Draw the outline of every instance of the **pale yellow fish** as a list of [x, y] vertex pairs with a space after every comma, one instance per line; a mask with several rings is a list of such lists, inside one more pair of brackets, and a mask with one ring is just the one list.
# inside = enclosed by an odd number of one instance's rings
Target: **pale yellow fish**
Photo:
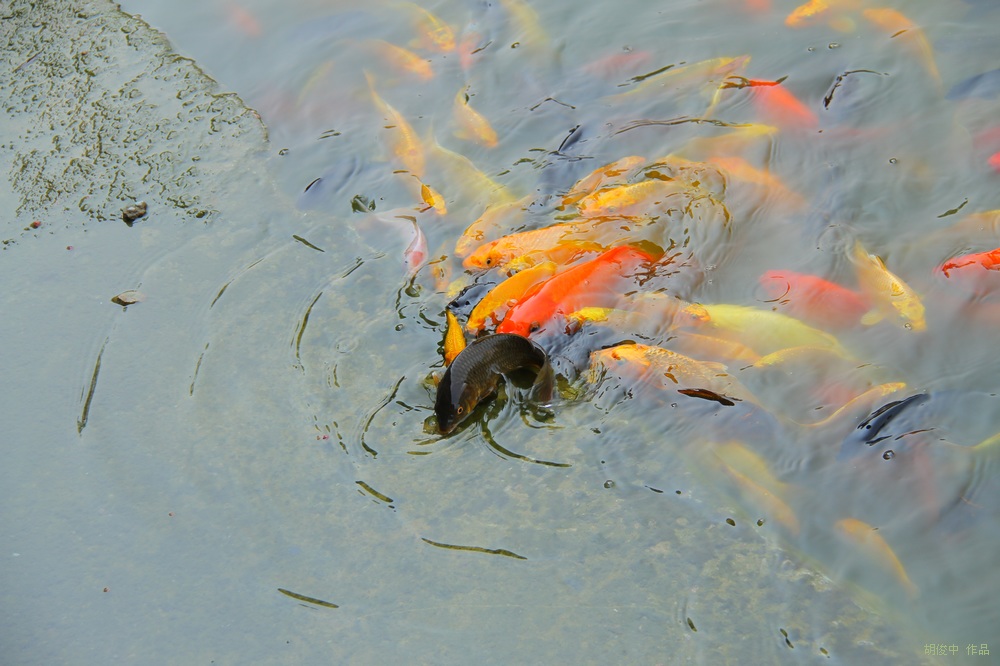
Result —
[[733, 338], [748, 346], [759, 354], [764, 355], [791, 347], [817, 347], [841, 350], [840, 342], [830, 334], [810, 326], [797, 319], [779, 312], [740, 305], [722, 304], [689, 304], [681, 310], [675, 318], [675, 326], [692, 326], [714, 330], [718, 334]]
[[809, 428], [825, 428], [838, 421], [851, 422], [869, 412], [876, 402], [888, 395], [905, 389], [907, 385], [902, 382], [891, 382], [872, 387], [849, 401], [829, 416], [817, 422], [809, 424], [797, 424]]
[[788, 188], [781, 179], [767, 171], [754, 166], [745, 159], [738, 156], [713, 156], [705, 160], [722, 168], [724, 172], [733, 179], [764, 188], [787, 206], [797, 208], [803, 207], [806, 203], [805, 198]]
[[758, 506], [767, 516], [777, 521], [792, 533], [797, 534], [800, 527], [796, 516], [783, 497], [788, 492], [788, 486], [777, 479], [771, 471], [769, 465], [755, 452], [739, 441], [733, 440], [710, 447], [713, 453], [720, 461], [728, 474], [733, 478], [747, 502]]
[[419, 179], [423, 179], [425, 166], [425, 156], [423, 147], [416, 132], [399, 112], [381, 98], [376, 91], [371, 76], [365, 71], [373, 101], [387, 123], [386, 128], [391, 130], [389, 140], [393, 154], [403, 167]]
[[920, 298], [913, 289], [901, 279], [887, 269], [881, 258], [867, 252], [858, 240], [854, 246], [852, 256], [860, 288], [873, 305], [873, 310], [862, 317], [862, 324], [871, 325], [885, 318], [908, 329], [922, 331], [926, 330], [925, 310]]
[[661, 93], [665, 89], [671, 90], [691, 84], [715, 83], [716, 87], [728, 76], [743, 69], [750, 60], [750, 55], [733, 57], [720, 57], [674, 67], [640, 82], [627, 91], [610, 97], [612, 102], [624, 102], [635, 96], [647, 94]]
[[460, 257], [465, 257], [476, 248], [501, 236], [503, 231], [519, 226], [526, 209], [534, 200], [533, 195], [528, 195], [520, 199], [491, 205], [471, 224], [465, 230], [456, 242], [455, 254]]
[[799, 346], [782, 349], [760, 357], [753, 363], [754, 367], [768, 367], [781, 364], [798, 359], [804, 359], [808, 361], [813, 361], [820, 356], [827, 356], [832, 355], [838, 358], [846, 358], [843, 353], [843, 349], [831, 347]]
[[868, 558], [885, 569], [893, 573], [910, 598], [918, 597], [919, 590], [911, 580], [898, 557], [876, 528], [860, 520], [852, 518], [846, 518], [838, 521], [835, 525], [836, 530], [844, 537], [861, 547]]
[[634, 169], [640, 166], [645, 162], [645, 158], [641, 156], [627, 156], [605, 165], [595, 170], [575, 183], [567, 193], [562, 200], [562, 206], [568, 206], [576, 203], [586, 196], [594, 192], [601, 187], [618, 182], [624, 176]]
[[500, 3], [510, 15], [516, 28], [518, 41], [532, 48], [541, 48], [548, 45], [548, 38], [545, 31], [542, 27], [539, 16], [529, 3], [524, 0], [500, 0]]
[[865, 18], [888, 33], [892, 38], [904, 43], [918, 56], [933, 81], [940, 87], [941, 79], [932, 48], [923, 30], [912, 23], [909, 18], [891, 7], [865, 9], [862, 13]]
[[699, 136], [694, 138], [679, 151], [682, 155], [693, 158], [703, 158], [710, 155], [733, 154], [752, 146], [763, 139], [772, 140], [779, 130], [776, 126], [751, 123], [741, 126], [732, 128], [721, 134], [713, 136]]
[[554, 275], [558, 268], [555, 262], [547, 261], [521, 271], [512, 275], [495, 287], [478, 303], [469, 316], [467, 323], [467, 328], [470, 332], [477, 333], [486, 327], [487, 318], [492, 318], [495, 323], [499, 322], [508, 309], [525, 297], [534, 286]]
[[465, 89], [461, 89], [455, 96], [453, 108], [455, 121], [458, 127], [456, 134], [459, 138], [475, 142], [490, 148], [495, 147], [498, 142], [497, 134], [486, 118], [470, 106], [468, 96]]
[[428, 81], [433, 78], [433, 70], [430, 62], [426, 59], [405, 48], [380, 39], [372, 39], [367, 42], [378, 56], [382, 58], [389, 66], [398, 71], [412, 74], [424, 81]]
[[757, 403], [747, 389], [742, 386], [738, 380], [727, 372], [726, 366], [715, 362], [700, 361], [661, 347], [630, 343], [592, 352], [590, 358], [589, 382], [597, 382], [608, 372], [623, 372], [624, 376], [633, 378], [637, 381], [658, 390], [679, 389], [704, 389], [729, 398]]
[[331, 60], [326, 60], [318, 65], [309, 76], [303, 86], [297, 98], [297, 102], [300, 106], [304, 104], [309, 95], [318, 87], [325, 83], [334, 68], [334, 62]]
[[420, 47], [441, 52], [450, 52], [456, 48], [456, 41], [454, 30], [446, 23], [423, 7], [411, 2], [400, 3], [408, 8], [416, 15], [416, 27], [420, 34], [417, 43]]
[[1000, 450], [1000, 432], [972, 447], [972, 450], [979, 451], [985, 451]]
[[460, 188], [468, 198], [483, 200], [489, 205], [497, 205], [515, 201], [519, 198], [505, 186], [489, 177], [467, 157], [440, 145], [434, 137], [433, 133], [429, 133], [425, 142], [428, 153], [437, 161], [446, 172], [450, 189]]
[[446, 310], [447, 326], [444, 342], [444, 359], [445, 365], [450, 365], [454, 359], [466, 346], [466, 339], [461, 325], [456, 315], [450, 310]]
[[610, 187], [595, 191], [579, 200], [577, 207], [583, 217], [639, 216], [655, 214], [655, 206], [662, 204], [672, 195], [682, 192], [686, 189], [685, 183], [655, 179], [642, 181], [637, 183]]

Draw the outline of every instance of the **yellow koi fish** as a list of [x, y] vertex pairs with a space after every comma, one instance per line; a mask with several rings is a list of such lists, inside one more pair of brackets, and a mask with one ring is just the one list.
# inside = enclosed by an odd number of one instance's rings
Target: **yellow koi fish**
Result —
[[855, 518], [846, 518], [838, 521], [835, 525], [836, 530], [844, 537], [861, 548], [869, 558], [893, 573], [901, 584], [911, 599], [918, 596], [919, 590], [910, 579], [900, 560], [884, 538], [878, 532], [876, 528]]
[[438, 215], [447, 215], [447, 209], [446, 203], [442, 195], [433, 188], [425, 183], [420, 182], [420, 197], [422, 201], [427, 206], [423, 210], [425, 211], [432, 208]]
[[777, 177], [767, 171], [753, 166], [744, 158], [736, 156], [712, 156], [707, 161], [718, 166], [733, 179], [763, 188], [769, 191], [788, 206], [798, 208], [804, 206], [806, 202], [804, 198], [790, 189]]
[[445, 366], [450, 365], [454, 359], [466, 346], [466, 339], [461, 325], [456, 315], [446, 308], [447, 326], [444, 342], [444, 356]]
[[423, 147], [415, 131], [400, 113], [382, 99], [375, 90], [371, 76], [365, 71], [373, 101], [387, 123], [386, 128], [392, 130], [391, 137], [392, 152], [398, 160], [408, 171], [419, 179], [423, 179], [425, 166], [425, 156]]
[[483, 269], [503, 267], [516, 258], [524, 256], [531, 252], [553, 249], [557, 246], [575, 241], [583, 241], [602, 246], [609, 245], [624, 238], [625, 231], [621, 229], [621, 220], [593, 218], [557, 223], [538, 229], [514, 233], [481, 245], [463, 261], [463, 266], [469, 269], [474, 268]]
[[653, 213], [653, 207], [662, 203], [667, 197], [683, 191], [685, 187], [683, 183], [673, 180], [645, 180], [637, 183], [612, 187], [596, 191], [582, 198], [576, 206], [583, 217], [640, 216]]
[[531, 194], [520, 199], [488, 206], [481, 216], [465, 229], [455, 245], [455, 254], [460, 257], [464, 257], [471, 253], [474, 249], [502, 235], [501, 230], [517, 227], [523, 217], [525, 210], [535, 200]]
[[747, 502], [759, 506], [767, 516], [774, 519], [793, 534], [797, 534], [799, 530], [799, 523], [795, 514], [782, 497], [786, 492], [787, 486], [776, 478], [765, 461], [756, 453], [739, 441], [730, 441], [712, 447], [713, 453], [722, 464], [726, 472], [736, 483]]
[[906, 44], [916, 53], [934, 82], [940, 87], [941, 79], [932, 48], [923, 31], [912, 23], [905, 15], [892, 8], [871, 8], [863, 10], [862, 15], [872, 23], [890, 34], [891, 38], [898, 39]]
[[841, 350], [841, 345], [834, 336], [806, 324], [799, 320], [779, 312], [740, 305], [720, 304], [690, 304], [680, 310], [675, 319], [675, 325], [706, 327], [728, 337], [734, 337], [758, 353], [764, 355], [791, 347], [817, 347]]
[[532, 293], [534, 288], [556, 273], [557, 267], [556, 262], [546, 261], [516, 273], [497, 285], [478, 303], [469, 316], [466, 326], [468, 331], [477, 333], [485, 328], [487, 318], [491, 318], [494, 323], [498, 323], [509, 308]]
[[497, 134], [487, 119], [469, 105], [469, 97], [464, 89], [458, 92], [454, 100], [454, 117], [458, 127], [456, 134], [459, 138], [476, 142], [487, 147], [495, 147], [498, 142]]
[[884, 263], [879, 257], [868, 253], [858, 240], [853, 248], [853, 259], [860, 288], [874, 306], [873, 310], [863, 316], [861, 322], [865, 325], [871, 325], [885, 318], [915, 331], [925, 331], [924, 307], [918, 295], [902, 280], [887, 269]]
[[605, 165], [599, 168], [577, 181], [562, 199], [562, 206], [568, 206], [574, 204], [604, 186], [615, 183], [621, 177], [644, 163], [646, 158], [639, 156], [628, 156]]
[[440, 52], [450, 52], [456, 48], [456, 41], [454, 30], [446, 23], [423, 7], [414, 3], [408, 2], [404, 3], [416, 16], [416, 27], [420, 35], [416, 43], [423, 48]]
[[623, 372], [641, 383], [658, 390], [679, 389], [703, 389], [725, 397], [757, 403], [749, 391], [742, 386], [736, 378], [728, 374], [726, 366], [719, 363], [696, 360], [661, 347], [628, 343], [590, 353], [589, 382], [596, 383], [609, 371]]

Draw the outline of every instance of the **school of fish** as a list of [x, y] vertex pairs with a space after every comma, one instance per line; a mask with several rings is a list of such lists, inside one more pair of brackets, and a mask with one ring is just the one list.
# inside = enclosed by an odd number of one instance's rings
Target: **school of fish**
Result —
[[[873, 372], [864, 355], [871, 344], [919, 345], [920, 336], [951, 326], [948, 307], [928, 304], [928, 290], [942, 301], [1000, 297], [1000, 209], [965, 212], [926, 243], [936, 253], [924, 272], [882, 247], [877, 235], [847, 224], [835, 239], [837, 262], [823, 271], [807, 272], [791, 257], [756, 274], [753, 301], [717, 302], [707, 284], [728, 279], [717, 265], [720, 249], [749, 241], [748, 214], [760, 200], [792, 217], [811, 203], [762, 159], [777, 136], [814, 134], [823, 127], [820, 112], [838, 92], [847, 71], [830, 84], [825, 101], [809, 95], [809, 86], [757, 67], [748, 54], [657, 67], [636, 53], [604, 57], [580, 67], [588, 76], [605, 76], [638, 63], [651, 71], [610, 89], [601, 102], [616, 110], [659, 95], [683, 95], [700, 106], [702, 119], [724, 106], [743, 110], [740, 122], [712, 125], [669, 154], [621, 154], [550, 190], [519, 192], [478, 168], [474, 159], [503, 145], [508, 126], [477, 103], [483, 85], [471, 74], [495, 40], [475, 21], [459, 29], [418, 4], [398, 3], [411, 17], [415, 36], [407, 45], [368, 39], [373, 71], [363, 72], [371, 112], [377, 116], [387, 169], [412, 191], [412, 207], [372, 216], [408, 239], [401, 259], [407, 279], [432, 289], [441, 302], [444, 375], [434, 404], [438, 432], [445, 436], [476, 424], [479, 403], [491, 399], [502, 377], [526, 367], [535, 373], [541, 401], [559, 406], [550, 355], [555, 347], [584, 347], [585, 360], [557, 367], [564, 385], [584, 386], [583, 400], [613, 385], [658, 407], [688, 399], [725, 411], [738, 406], [761, 410], [804, 438], [820, 431], [851, 432], [920, 390], [886, 368]], [[949, 82], [939, 71], [932, 43], [922, 27], [899, 11], [862, 0], [810, 0], [793, 9], [783, 20], [788, 31], [823, 25], [843, 34], [872, 33], [914, 61], [941, 99], [967, 99], [1000, 91], [1000, 69]], [[803, 527], [794, 499], [804, 491], [785, 481], [753, 446], [736, 436], [701, 442], [706, 467], [720, 471], [738, 502], [795, 536]], [[921, 592], [892, 546], [891, 530], [882, 532], [869, 516], [842, 516], [829, 526], [836, 539], [891, 576], [901, 594], [913, 599]], [[436, 126], [407, 117], [392, 93], [395, 79], [432, 80], [445, 56], [454, 58], [467, 77], [455, 85]], [[537, 53], [553, 48], [539, 15], [525, 0], [499, 0], [512, 43]], [[457, 232], [430, 253], [424, 233], [442, 220], [457, 220]], [[792, 373], [817, 380], [793, 397], [770, 388]], [[999, 433], [961, 455], [997, 455]], [[642, 120], [616, 130], [622, 134], [665, 122]], [[749, 11], [775, 11], [767, 1], [746, 2]], [[983, 166], [1000, 172], [1000, 151], [988, 156]]]

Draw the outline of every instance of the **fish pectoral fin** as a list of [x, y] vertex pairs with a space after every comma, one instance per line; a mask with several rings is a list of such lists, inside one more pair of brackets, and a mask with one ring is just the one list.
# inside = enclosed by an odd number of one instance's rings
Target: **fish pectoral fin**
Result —
[[532, 385], [531, 392], [534, 400], [546, 407], [551, 405], [554, 399], [555, 387], [554, 371], [547, 360], [539, 370]]
[[880, 311], [873, 309], [861, 317], [861, 323], [866, 326], [870, 326], [877, 323], [883, 319], [884, 315]]

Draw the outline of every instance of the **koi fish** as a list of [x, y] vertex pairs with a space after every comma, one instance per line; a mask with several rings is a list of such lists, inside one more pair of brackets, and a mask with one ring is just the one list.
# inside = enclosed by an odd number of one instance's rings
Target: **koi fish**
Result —
[[799, 522], [794, 512], [781, 497], [785, 492], [787, 486], [776, 478], [765, 461], [756, 453], [740, 442], [736, 440], [713, 446], [712, 451], [727, 473], [735, 482], [747, 502], [758, 506], [768, 515], [794, 534], [799, 533]]
[[939, 269], [946, 277], [950, 277], [949, 271], [955, 270], [968, 266], [979, 266], [987, 270], [1000, 270], [1000, 247], [991, 251], [967, 254], [958, 256], [951, 259], [944, 263]]
[[857, 324], [870, 307], [865, 298], [856, 292], [840, 285], [816, 276], [789, 271], [769, 270], [760, 277], [759, 282], [767, 295], [768, 302], [782, 306], [791, 316], [809, 321], [823, 328], [845, 328]]
[[558, 314], [567, 314], [586, 306], [613, 305], [618, 296], [616, 288], [630, 280], [645, 265], [652, 263], [654, 258], [642, 250], [626, 245], [608, 250], [592, 260], [572, 267], [550, 278], [532, 295], [511, 308], [497, 328], [497, 333], [515, 333], [525, 336], [538, 330]]
[[412, 2], [404, 2], [403, 4], [416, 14], [416, 26], [420, 36], [417, 42], [421, 47], [438, 52], [450, 52], [456, 48], [456, 40], [453, 28], [423, 7]]
[[537, 373], [533, 389], [541, 402], [547, 403], [552, 400], [554, 388], [554, 374], [546, 352], [535, 343], [522, 336], [507, 334], [496, 334], [477, 339], [462, 350], [448, 367], [438, 387], [435, 403], [435, 411], [439, 431], [443, 434], [450, 433], [471, 414], [476, 405], [494, 394], [501, 376], [523, 368], [535, 368]]
[[446, 366], [450, 365], [458, 355], [466, 346], [466, 339], [461, 324], [456, 316], [450, 309], [446, 309], [447, 327], [444, 340], [444, 361]]
[[227, 0], [224, 4], [230, 21], [239, 28], [242, 32], [248, 36], [256, 38], [261, 36], [263, 32], [260, 22], [251, 12], [241, 5], [231, 0]]
[[599, 190], [582, 198], [577, 204], [580, 214], [585, 217], [619, 217], [640, 216], [651, 212], [651, 207], [662, 203], [664, 199], [685, 189], [684, 184], [674, 180], [645, 180], [637, 183]]
[[388, 123], [385, 127], [392, 130], [391, 137], [392, 151], [401, 164], [412, 174], [419, 179], [423, 179], [425, 164], [425, 157], [423, 148], [417, 134], [403, 116], [377, 94], [371, 76], [365, 72], [372, 98], [383, 117]]
[[925, 330], [924, 307], [919, 297], [907, 284], [888, 270], [880, 258], [867, 252], [858, 240], [853, 249], [853, 259], [860, 288], [875, 307], [861, 318], [861, 324], [871, 325], [886, 317], [910, 330], [921, 331]]
[[[800, 27], [813, 24], [820, 18], [826, 18], [832, 27], [846, 31], [847, 25], [841, 12], [857, 10], [861, 3], [857, 0], [809, 0], [795, 8], [785, 19], [785, 25], [792, 27]], [[835, 12], [839, 16], [832, 16]]]
[[728, 337], [733, 336], [759, 354], [767, 354], [790, 347], [806, 347], [842, 349], [838, 340], [828, 333], [812, 327], [797, 319], [781, 313], [747, 306], [726, 304], [713, 304], [709, 305], [693, 303], [683, 307], [674, 319], [676, 325], [713, 329]]
[[716, 362], [700, 361], [661, 347], [632, 343], [626, 343], [591, 353], [588, 381], [596, 384], [610, 371], [623, 372], [645, 385], [656, 390], [695, 388], [703, 389], [739, 400], [752, 400], [752, 396], [734, 377], [728, 374], [726, 366]]
[[487, 119], [469, 105], [469, 99], [465, 89], [459, 91], [454, 99], [454, 117], [459, 129], [455, 133], [458, 137], [466, 140], [473, 141], [490, 148], [495, 147], [498, 142], [497, 135]]
[[577, 181], [562, 199], [562, 206], [568, 206], [576, 203], [585, 197], [591, 194], [601, 187], [613, 183], [624, 174], [628, 173], [645, 162], [645, 158], [638, 156], [628, 156], [605, 165], [599, 168]]
[[463, 266], [468, 269], [476, 268], [481, 269], [504, 267], [512, 260], [533, 251], [548, 250], [561, 244], [573, 241], [590, 241], [598, 245], [603, 241], [611, 243], [622, 237], [624, 232], [621, 220], [590, 218], [568, 222], [556, 223], [543, 228], [510, 234], [480, 246], [463, 260]]
[[669, 87], [676, 89], [692, 83], [701, 84], [721, 82], [732, 73], [743, 69], [750, 60], [750, 55], [733, 57], [719, 57], [681, 66], [664, 68], [654, 75], [650, 74], [643, 77], [632, 77], [637, 84], [629, 90], [610, 97], [612, 102], [625, 102], [636, 96], [656, 92], [660, 92]]
[[539, 48], [547, 44], [548, 38], [541, 24], [538, 14], [525, 0], [500, 0], [500, 3], [510, 15], [520, 38], [533, 48]]
[[522, 218], [526, 209], [533, 201], [533, 195], [528, 195], [520, 199], [501, 203], [488, 206], [481, 216], [465, 229], [455, 245], [455, 254], [460, 257], [465, 257], [476, 248], [494, 239], [489, 237], [498, 235], [498, 230], [516, 227]]
[[878, 532], [876, 528], [855, 518], [846, 518], [835, 522], [835, 528], [838, 533], [861, 548], [869, 558], [879, 563], [894, 574], [905, 590], [910, 598], [915, 598], [919, 593], [918, 589], [910, 579], [905, 569], [897, 556], [883, 537]]
[[940, 86], [941, 82], [941, 77], [937, 67], [932, 48], [923, 31], [913, 24], [911, 20], [897, 10], [890, 8], [871, 8], [863, 10], [862, 15], [872, 23], [890, 34], [891, 38], [899, 38], [917, 53], [932, 79]]
[[514, 201], [518, 198], [504, 185], [495, 181], [479, 169], [468, 157], [444, 147], [439, 144], [434, 137], [433, 133], [429, 133], [425, 144], [429, 153], [438, 161], [447, 172], [448, 180], [451, 188], [462, 188], [468, 197], [479, 200], [485, 199], [493, 205], [497, 205]]
[[523, 270], [511, 276], [492, 289], [474, 308], [468, 318], [466, 326], [469, 331], [475, 333], [480, 331], [485, 327], [487, 318], [492, 318], [495, 323], [499, 322], [513, 304], [531, 295], [539, 284], [554, 275], [557, 269], [556, 262], [547, 261]]
[[818, 126], [818, 118], [813, 111], [790, 92], [783, 84], [769, 81], [749, 80], [747, 84], [751, 89], [752, 101], [758, 112], [767, 122], [781, 126], [804, 129], [814, 128]]
[[988, 165], [992, 167], [995, 171], [1000, 172], [1000, 151], [996, 152], [987, 160]]
[[724, 157], [720, 156], [714, 156], [705, 160], [718, 166], [733, 179], [763, 188], [767, 190], [787, 205], [798, 208], [805, 204], [805, 199], [790, 189], [777, 177], [765, 170], [752, 166], [748, 161], [741, 157], [735, 156]]
[[423, 210], [433, 209], [439, 215], [447, 215], [447, 205], [442, 195], [426, 183], [420, 182], [420, 197], [422, 201], [426, 206]]
[[433, 71], [430, 62], [407, 49], [380, 39], [372, 39], [367, 42], [377, 55], [390, 66], [400, 71], [412, 74], [422, 80], [427, 81], [433, 78]]

